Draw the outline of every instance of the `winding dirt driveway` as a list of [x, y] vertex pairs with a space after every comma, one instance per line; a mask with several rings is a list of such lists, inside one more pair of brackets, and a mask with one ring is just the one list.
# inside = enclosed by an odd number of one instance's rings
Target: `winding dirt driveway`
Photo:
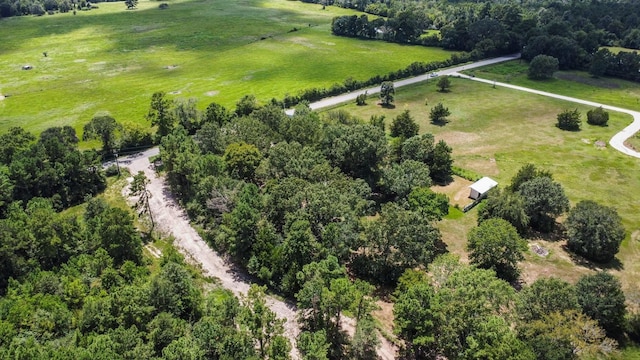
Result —
[[625, 146], [624, 142], [640, 130], [640, 112], [630, 110], [591, 101], [574, 98], [570, 97], [523, 87], [469, 76], [455, 72], [450, 75], [494, 85], [544, 96], [595, 107], [601, 107], [604, 109], [628, 114], [632, 116], [634, 121], [629, 125], [612, 137], [609, 142], [611, 146], [622, 153], [636, 158], [640, 158], [640, 152], [635, 151]]

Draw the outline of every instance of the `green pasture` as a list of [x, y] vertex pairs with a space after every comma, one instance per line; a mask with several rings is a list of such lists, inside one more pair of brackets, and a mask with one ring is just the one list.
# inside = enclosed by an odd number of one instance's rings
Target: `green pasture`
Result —
[[[369, 100], [368, 105], [360, 107], [350, 103], [342, 108], [366, 120], [372, 115], [385, 115], [387, 127], [398, 114], [407, 109], [420, 125], [420, 131], [433, 133], [437, 139], [443, 139], [452, 146], [455, 165], [495, 179], [505, 186], [521, 166], [530, 163], [552, 172], [555, 179], [563, 185], [573, 205], [579, 201], [589, 199], [616, 208], [623, 219], [628, 235], [618, 256], [622, 264], [619, 275], [628, 290], [640, 274], [640, 243], [637, 238], [640, 230], [640, 160], [626, 156], [607, 146], [603, 148], [596, 146], [597, 141], [608, 142], [611, 136], [631, 122], [631, 116], [610, 112], [609, 127], [590, 126], [583, 119], [582, 130], [577, 132], [562, 131], [555, 126], [557, 114], [565, 109], [578, 109], [585, 119], [588, 107], [540, 96], [462, 79], [452, 78], [452, 87], [449, 93], [438, 92], [434, 81], [396, 89], [395, 109], [384, 109], [376, 105], [374, 99]], [[475, 219], [467, 220], [445, 220], [442, 230], [450, 248], [463, 250], [467, 232], [475, 223]], [[576, 271], [569, 258], [554, 258], [557, 264], [535, 267], [549, 276], [553, 273], [572, 279]], [[429, 112], [439, 101], [451, 111], [450, 122], [442, 127], [430, 123]], [[475, 210], [465, 217], [475, 217]]]
[[[329, 32], [332, 17], [355, 12], [330, 6], [323, 11], [319, 5], [283, 0], [170, 0], [168, 9], [160, 10], [158, 1], [140, 1], [138, 9], [129, 11], [122, 2], [98, 4], [99, 9], [62, 14], [1, 19], [0, 28], [3, 38], [0, 44], [0, 93], [8, 97], [0, 102], [0, 132], [11, 126], [22, 126], [36, 133], [49, 127], [69, 124], [79, 129], [98, 111], [109, 110], [118, 121], [143, 122], [153, 92], [165, 91], [172, 97], [197, 97], [201, 108], [214, 101], [231, 108], [239, 98], [246, 94], [254, 94], [262, 102], [313, 87], [326, 87], [351, 77], [361, 80], [403, 68], [415, 61], [443, 60], [449, 57], [450, 53], [437, 49], [335, 37]], [[26, 64], [34, 66], [32, 70], [20, 70]]]
[[596, 102], [628, 109], [640, 111], [640, 87], [637, 83], [613, 78], [593, 78], [588, 73], [580, 71], [559, 71], [554, 74], [554, 78], [547, 80], [532, 80], [527, 78], [528, 64], [525, 60], [516, 60], [484, 67], [463, 72], [469, 74], [473, 74], [478, 77], [516, 85]]

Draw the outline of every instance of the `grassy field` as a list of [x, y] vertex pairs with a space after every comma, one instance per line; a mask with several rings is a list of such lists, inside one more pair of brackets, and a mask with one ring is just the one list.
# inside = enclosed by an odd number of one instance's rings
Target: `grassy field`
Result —
[[577, 71], [562, 71], [556, 72], [553, 79], [541, 81], [531, 80], [527, 78], [528, 63], [523, 60], [517, 60], [472, 70], [464, 72], [478, 77], [512, 84], [582, 99], [589, 100], [632, 110], [640, 111], [640, 87], [637, 83], [613, 78], [592, 78], [588, 73]]
[[[0, 102], [0, 132], [17, 124], [37, 133], [49, 127], [69, 124], [79, 129], [98, 111], [109, 110], [118, 121], [143, 122], [153, 92], [165, 91], [172, 97], [197, 97], [201, 108], [214, 101], [231, 108], [242, 95], [253, 94], [262, 102], [313, 87], [325, 87], [348, 78], [363, 79], [403, 68], [413, 62], [447, 59], [451, 54], [442, 50], [336, 37], [330, 34], [331, 18], [355, 12], [330, 6], [322, 11], [320, 6], [296, 1], [272, 0], [170, 0], [168, 9], [160, 10], [156, 1], [140, 1], [138, 9], [128, 12], [123, 2], [99, 3], [99, 9], [50, 16], [9, 18], [0, 20], [0, 33], [4, 34], [0, 47], [0, 93], [8, 97]], [[33, 65], [33, 70], [20, 70], [26, 64]]]
[[[452, 91], [448, 93], [437, 92], [435, 81], [396, 90], [396, 109], [381, 109], [372, 98], [368, 106], [361, 107], [351, 104], [341, 107], [366, 120], [373, 114], [386, 116], [388, 126], [393, 118], [407, 108], [420, 125], [421, 132], [431, 132], [439, 139], [444, 139], [452, 146], [455, 165], [495, 179], [505, 186], [521, 166], [529, 162], [552, 172], [555, 179], [563, 185], [573, 205], [579, 201], [588, 199], [617, 208], [627, 230], [627, 237], [618, 256], [621, 266], [610, 269], [619, 275], [628, 294], [640, 298], [637, 280], [640, 275], [640, 176], [640, 161], [622, 154], [612, 148], [595, 146], [596, 141], [606, 141], [631, 121], [631, 116], [611, 112], [609, 127], [593, 127], [584, 121], [580, 132], [566, 132], [555, 127], [556, 116], [561, 110], [577, 108], [584, 116], [589, 107], [502, 88], [461, 79], [452, 79]], [[551, 249], [551, 254], [545, 259], [531, 253], [523, 265], [525, 280], [531, 281], [539, 276], [555, 275], [574, 281], [582, 274], [593, 271], [592, 264], [574, 261], [558, 241], [533, 240]], [[440, 226], [450, 250], [465, 259], [466, 233], [476, 224], [476, 208], [461, 219], [445, 219]], [[441, 101], [451, 111], [450, 122], [444, 126], [432, 125], [429, 120], [429, 109]], [[467, 183], [453, 184], [444, 189], [454, 201], [463, 202], [468, 194]], [[466, 193], [460, 200], [460, 191]]]

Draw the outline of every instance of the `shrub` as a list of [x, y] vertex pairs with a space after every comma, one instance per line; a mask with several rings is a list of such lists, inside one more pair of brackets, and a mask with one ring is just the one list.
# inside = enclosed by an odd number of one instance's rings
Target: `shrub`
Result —
[[580, 130], [581, 121], [580, 116], [580, 112], [576, 109], [574, 110], [566, 110], [557, 115], [557, 127], [563, 130], [576, 131]]
[[605, 126], [606, 126], [609, 119], [609, 113], [606, 111], [601, 107], [587, 111], [587, 122], [592, 125]]
[[166, 9], [170, 6], [166, 3], [162, 3], [159, 5], [159, 9], [164, 10], [162, 9]]

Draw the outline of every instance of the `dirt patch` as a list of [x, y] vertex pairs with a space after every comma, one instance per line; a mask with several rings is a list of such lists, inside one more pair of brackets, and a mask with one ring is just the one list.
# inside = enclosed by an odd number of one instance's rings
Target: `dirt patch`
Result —
[[1, 101], [5, 100], [5, 96], [1, 94], [0, 95], [0, 101]]
[[620, 85], [614, 82], [610, 81], [606, 79], [581, 76], [577, 74], [573, 73], [557, 72], [559, 73], [554, 74], [554, 77], [564, 80], [572, 81], [585, 84], [602, 88], [611, 89], [615, 89], [620, 88]]
[[594, 144], [597, 148], [602, 149], [606, 148], [606, 142], [601, 140], [599, 140], [594, 143]]
[[178, 65], [170, 65], [163, 67], [168, 70], [173, 70], [179, 67]]
[[537, 244], [534, 244], [530, 245], [531, 250], [536, 254], [541, 257], [545, 257], [549, 255], [549, 251], [545, 248]]
[[210, 96], [211, 97], [215, 96], [219, 94], [219, 91], [211, 90], [213, 91], [209, 91], [205, 93], [206, 96]]
[[379, 300], [375, 304], [379, 306], [378, 310], [373, 311], [373, 315], [380, 323], [383, 330], [391, 335], [393, 332], [393, 323], [394, 319], [393, 312], [393, 303], [388, 302]]
[[176, 95], [181, 94], [181, 91], [177, 90], [178, 91], [173, 91], [167, 93], [171, 95]]
[[432, 188], [433, 192], [442, 193], [448, 196], [450, 200], [451, 205], [458, 205], [463, 206], [469, 203], [470, 201], [468, 197], [470, 193], [469, 187], [473, 182], [470, 181], [457, 176], [453, 176], [454, 181], [445, 186], [433, 186]]

